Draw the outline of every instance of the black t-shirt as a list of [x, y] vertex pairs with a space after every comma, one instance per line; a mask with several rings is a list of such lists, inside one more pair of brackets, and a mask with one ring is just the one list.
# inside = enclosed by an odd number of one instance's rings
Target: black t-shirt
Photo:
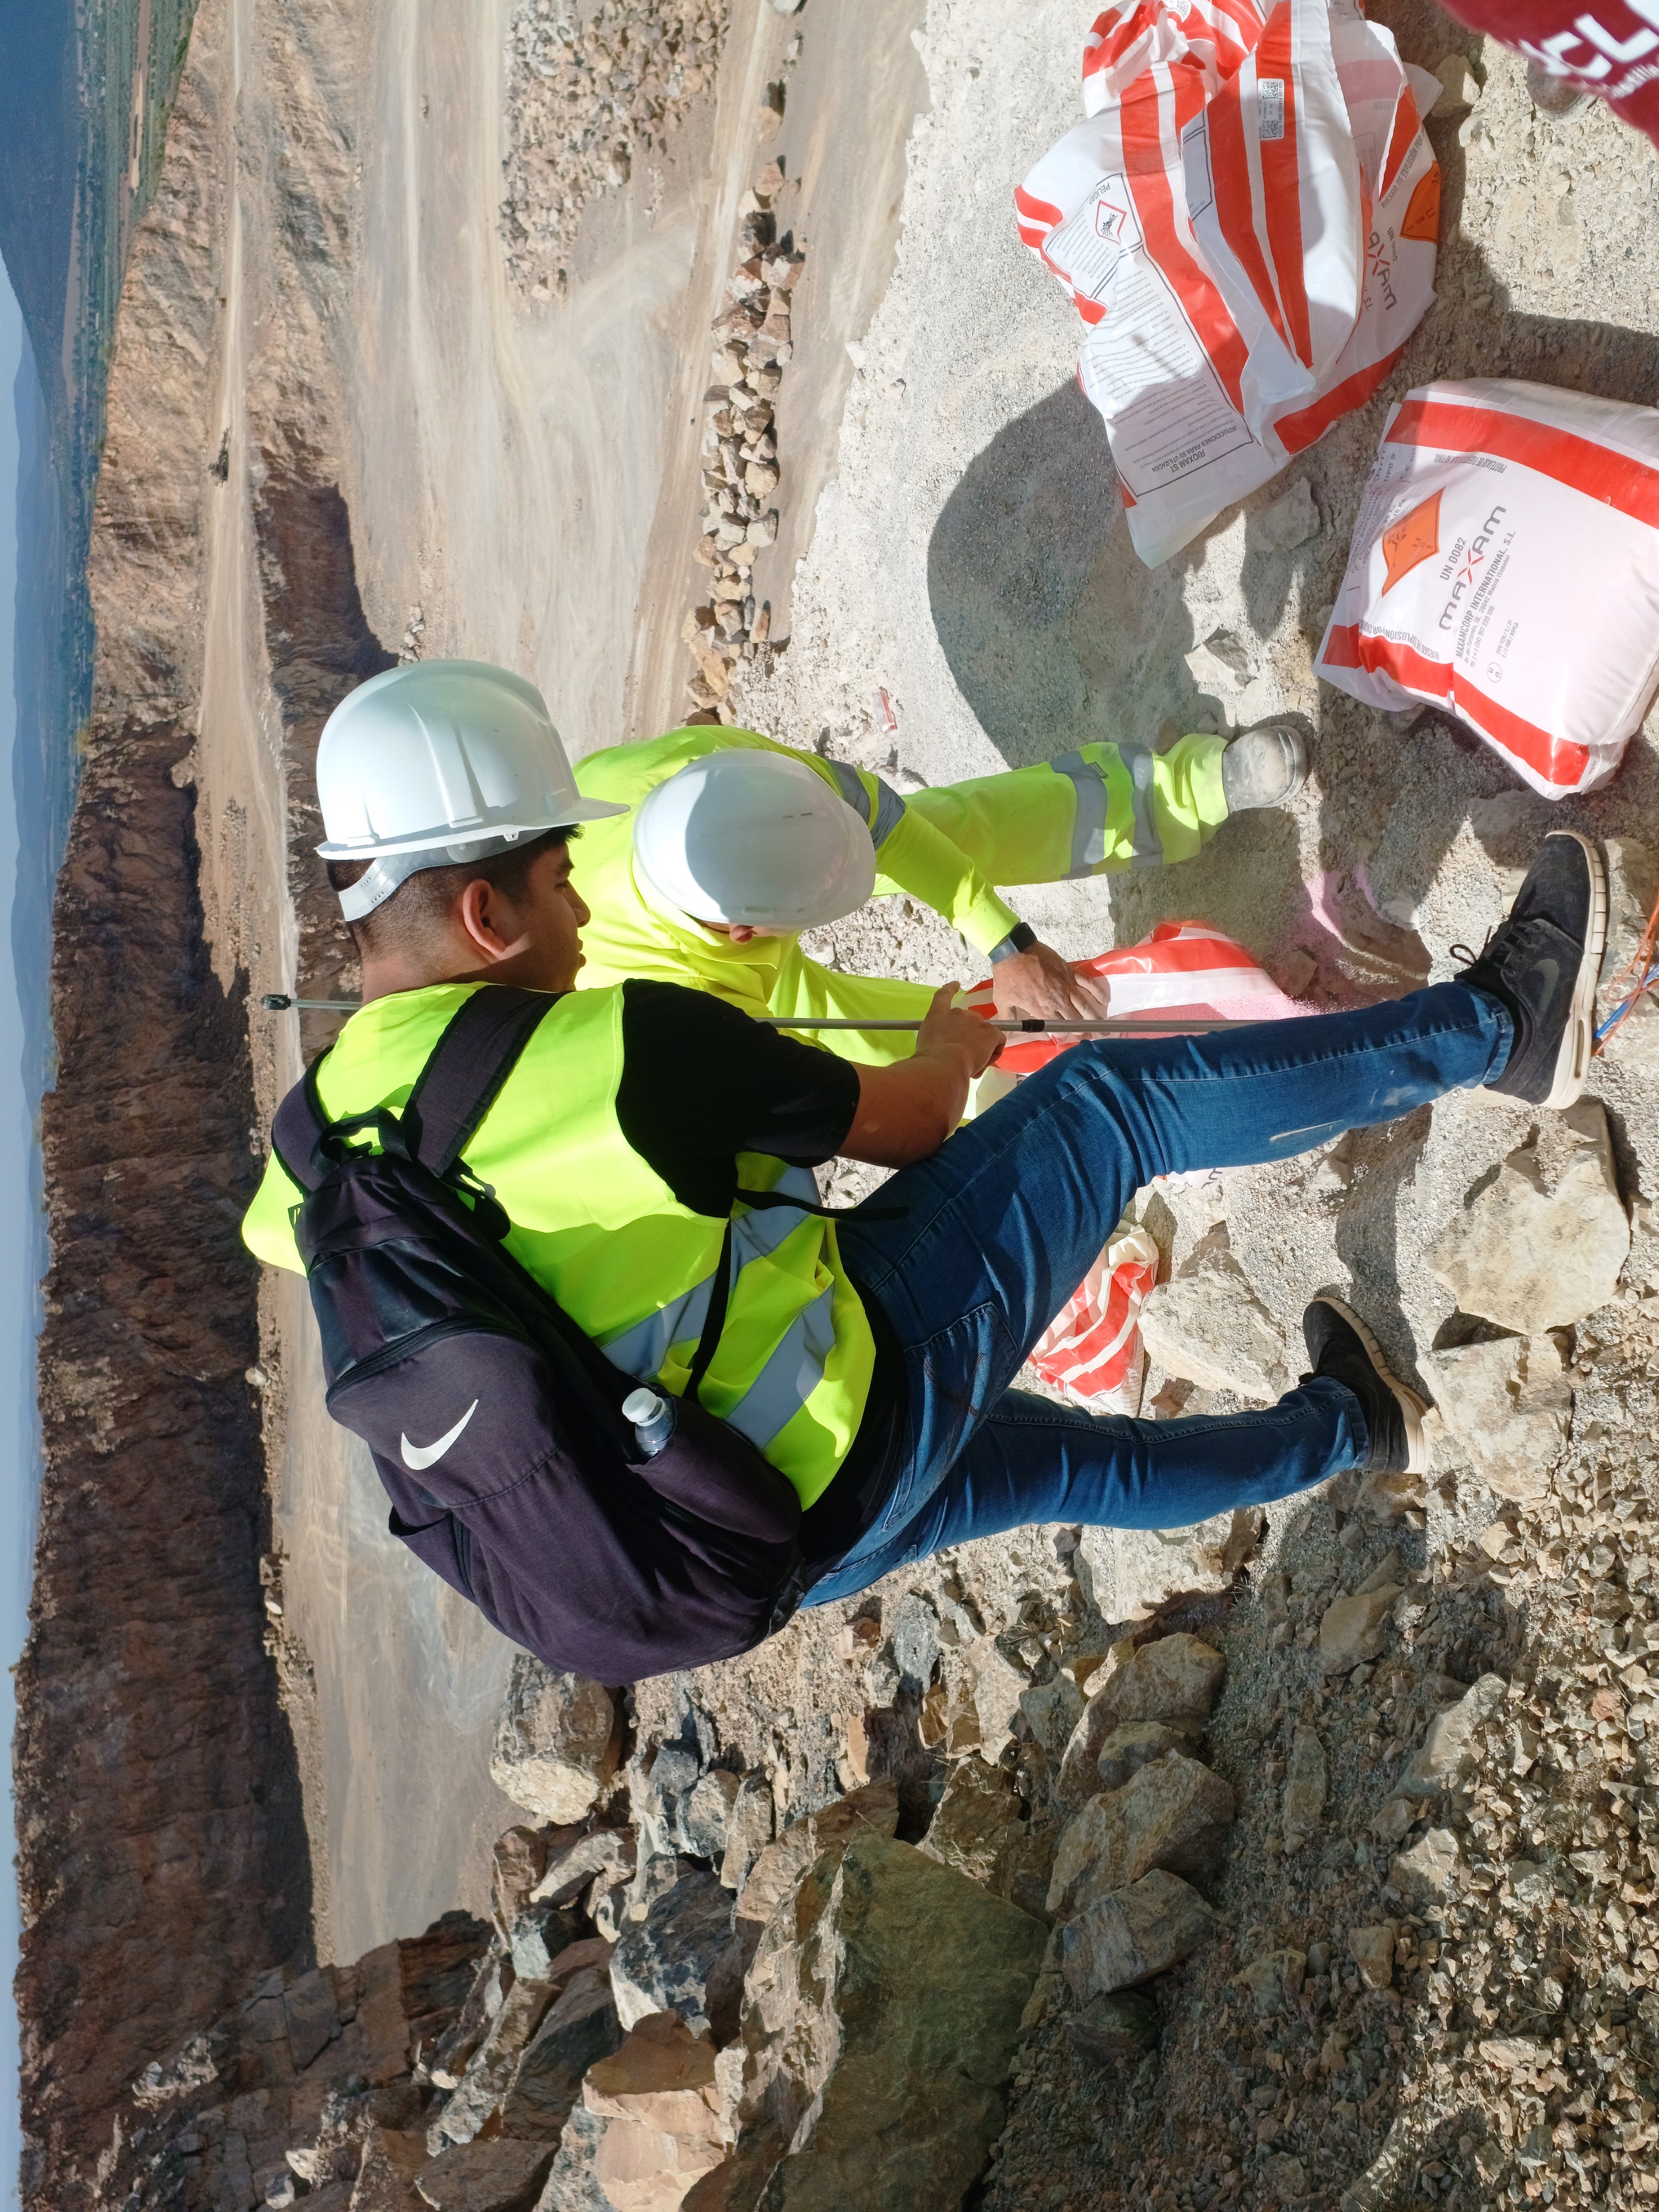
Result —
[[[661, 1176], [682, 1205], [721, 1219], [729, 1213], [738, 1185], [735, 1154], [757, 1151], [799, 1165], [816, 1166], [836, 1155], [856, 1115], [860, 1088], [855, 1066], [771, 1029], [709, 994], [672, 984], [632, 978], [623, 984], [623, 1069], [617, 1096], [617, 1121], [628, 1143]], [[801, 1544], [809, 1563], [827, 1567], [851, 1546], [884, 1503], [902, 1454], [908, 1426], [902, 1352], [878, 1301], [860, 1290], [875, 1343], [875, 1363], [864, 1416], [848, 1456], [824, 1493], [803, 1517]]]
[[739, 1010], [702, 992], [668, 983], [632, 979], [623, 983], [623, 1070], [617, 1097], [617, 1121], [629, 1144], [663, 1177], [683, 1205], [722, 1219], [730, 1211], [738, 1182], [734, 1155], [745, 1151], [763, 1152], [796, 1164], [814, 1166], [836, 1156], [856, 1115], [860, 1087], [854, 1065], [764, 1026]]

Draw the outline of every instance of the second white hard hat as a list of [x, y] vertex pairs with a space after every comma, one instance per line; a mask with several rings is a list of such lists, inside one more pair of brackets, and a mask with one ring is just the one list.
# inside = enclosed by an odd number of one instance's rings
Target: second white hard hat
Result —
[[317, 850], [325, 860], [373, 860], [380, 863], [341, 896], [349, 921], [370, 912], [412, 872], [508, 850], [521, 838], [626, 811], [624, 805], [585, 798], [578, 791], [562, 740], [535, 686], [507, 671], [478, 661], [441, 660], [406, 664], [373, 678], [351, 692], [330, 715], [319, 740], [316, 773], [326, 840]]
[[869, 830], [852, 807], [804, 762], [745, 746], [714, 752], [687, 765], [653, 789], [636, 808], [633, 847], [636, 874], [666, 903], [702, 921], [793, 931], [823, 925], [854, 910], [870, 897], [878, 872]]

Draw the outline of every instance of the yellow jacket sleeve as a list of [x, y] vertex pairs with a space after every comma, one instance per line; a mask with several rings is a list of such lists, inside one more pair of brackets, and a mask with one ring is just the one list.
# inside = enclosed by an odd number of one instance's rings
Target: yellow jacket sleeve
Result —
[[963, 853], [943, 832], [907, 806], [888, 836], [877, 844], [878, 894], [902, 890], [921, 900], [948, 921], [979, 951], [987, 952], [1018, 926], [1018, 918]]

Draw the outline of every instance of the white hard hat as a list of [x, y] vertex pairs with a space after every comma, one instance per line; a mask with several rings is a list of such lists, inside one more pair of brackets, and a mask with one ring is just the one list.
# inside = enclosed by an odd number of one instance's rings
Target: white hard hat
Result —
[[325, 860], [373, 860], [378, 864], [340, 896], [347, 920], [361, 919], [418, 871], [492, 856], [551, 829], [627, 811], [617, 804], [585, 798], [579, 793], [561, 739], [537, 688], [510, 672], [473, 660], [409, 663], [373, 678], [351, 692], [330, 715], [320, 738], [315, 772], [327, 842], [316, 848]]
[[635, 869], [665, 902], [698, 921], [794, 930], [824, 925], [854, 911], [870, 897], [878, 872], [869, 830], [854, 810], [802, 761], [748, 747], [715, 751], [687, 765], [653, 789], [637, 807], [634, 831]]

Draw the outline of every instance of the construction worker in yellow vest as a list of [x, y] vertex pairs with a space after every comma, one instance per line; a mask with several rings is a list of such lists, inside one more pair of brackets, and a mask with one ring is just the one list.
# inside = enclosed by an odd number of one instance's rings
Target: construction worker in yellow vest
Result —
[[[902, 796], [876, 773], [787, 747], [752, 730], [701, 726], [588, 755], [574, 770], [581, 795], [630, 810], [585, 827], [580, 868], [592, 918], [584, 933], [584, 988], [645, 976], [702, 988], [757, 1016], [920, 1020], [933, 995], [924, 985], [830, 970], [800, 950], [797, 933], [843, 918], [873, 896], [906, 891], [947, 920], [990, 963], [997, 1012], [1003, 1016], [1087, 1019], [1106, 1011], [1106, 986], [1079, 978], [999, 895], [996, 885], [1046, 883], [1186, 860], [1197, 854], [1232, 812], [1285, 804], [1305, 780], [1305, 750], [1294, 728], [1261, 727], [1233, 740], [1188, 735], [1165, 752], [1098, 742], [1047, 763]], [[878, 1065], [909, 1054], [913, 1033], [826, 1031], [819, 1041], [847, 1058]]]
[[[843, 1599], [948, 1546], [1032, 1522], [1174, 1528], [1300, 1492], [1339, 1473], [1399, 1474], [1428, 1466], [1424, 1401], [1390, 1372], [1370, 1326], [1340, 1298], [1318, 1293], [1303, 1317], [1310, 1370], [1273, 1407], [1183, 1421], [1099, 1416], [1019, 1390], [1018, 1370], [1086, 1272], [1132, 1193], [1160, 1175], [1280, 1161], [1480, 1085], [1539, 1109], [1570, 1107], [1590, 1070], [1607, 906], [1605, 864], [1583, 832], [1550, 833], [1485, 951], [1448, 981], [1394, 1002], [1210, 1035], [1079, 1042], [965, 1128], [966, 1095], [1004, 1040], [939, 988], [910, 1058], [877, 1066], [811, 1051], [705, 993], [651, 978], [577, 989], [589, 912], [571, 872], [617, 804], [580, 793], [540, 694], [510, 672], [453, 661], [389, 670], [352, 691], [323, 730], [317, 770], [329, 875], [362, 958], [363, 1003], [307, 1080], [337, 1145], [422, 1153], [418, 1086], [437, 1042], [475, 994], [502, 985], [547, 999], [545, 1014], [476, 1115], [451, 1189], [467, 1209], [491, 1193], [508, 1255], [651, 1401], [692, 1397], [755, 1448], [798, 1495], [799, 1558], [783, 1585], [757, 1589], [744, 1649], [803, 1590], [808, 1606]], [[588, 1573], [586, 1620], [620, 1618], [616, 1590], [567, 1553], [557, 1492], [493, 1425], [489, 1366], [444, 1420], [414, 1403], [396, 1453], [377, 1455], [403, 1537], [457, 1518], [471, 1533], [450, 1560], [466, 1594]], [[273, 1150], [243, 1234], [262, 1261], [299, 1272], [303, 1164]], [[658, 1627], [742, 1580], [725, 1553], [686, 1544], [674, 1577], [646, 1594]], [[811, 1167], [837, 1155], [900, 1170], [870, 1201], [830, 1218], [818, 1206]], [[390, 1285], [413, 1282], [425, 1245], [398, 1262], [386, 1239]], [[636, 1677], [659, 1668], [644, 1630], [626, 1660]], [[307, 1261], [325, 1293], [332, 1262], [325, 1237]], [[744, 1528], [702, 1508], [680, 1525]], [[569, 1667], [556, 1635], [533, 1648]]]

